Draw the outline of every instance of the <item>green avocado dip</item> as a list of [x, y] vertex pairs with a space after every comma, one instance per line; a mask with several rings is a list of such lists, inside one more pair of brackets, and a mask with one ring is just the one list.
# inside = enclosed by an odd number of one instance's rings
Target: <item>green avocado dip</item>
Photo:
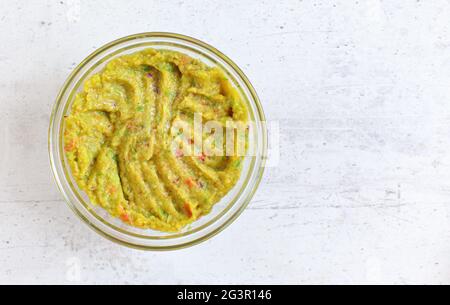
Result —
[[[194, 117], [200, 115], [203, 121], [217, 121], [220, 125], [230, 121], [248, 123], [248, 109], [225, 75], [219, 68], [211, 67], [182, 53], [165, 50], [146, 49], [140, 52], [116, 58], [110, 61], [103, 70], [86, 81], [82, 91], [76, 95], [69, 114], [65, 118], [64, 141], [65, 154], [77, 184], [88, 196], [91, 202], [102, 207], [113, 216], [134, 227], [170, 232], [176, 232], [211, 211], [212, 207], [235, 186], [241, 174], [243, 155], [209, 154], [204, 151], [204, 146], [197, 144], [197, 139], [204, 140], [211, 134], [211, 130], [194, 130], [186, 136], [183, 128], [183, 137], [173, 133], [173, 127], [176, 122], [192, 128], [194, 124]], [[182, 139], [192, 146], [174, 149], [172, 144]], [[197, 153], [186, 153], [186, 148], [191, 148]], [[245, 136], [245, 148], [248, 144], [248, 130]]]

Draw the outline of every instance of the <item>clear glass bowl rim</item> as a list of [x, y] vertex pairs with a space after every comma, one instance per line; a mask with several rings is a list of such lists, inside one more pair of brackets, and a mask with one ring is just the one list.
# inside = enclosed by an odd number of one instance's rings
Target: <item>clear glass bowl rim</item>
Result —
[[[62, 87], [57, 97], [51, 113], [50, 122], [48, 133], [48, 148], [51, 167], [54, 179], [68, 206], [80, 219], [96, 232], [102, 236], [120, 245], [141, 250], [164, 251], [182, 249], [196, 245], [209, 239], [221, 232], [239, 217], [249, 204], [255, 193], [263, 177], [267, 153], [267, 132], [266, 125], [263, 123], [262, 134], [262, 151], [258, 175], [252, 186], [251, 190], [238, 210], [219, 227], [213, 231], [196, 239], [185, 243], [169, 246], [151, 246], [128, 242], [117, 238], [105, 232], [85, 217], [69, 199], [62, 187], [58, 171], [54, 163], [61, 161], [54, 156], [52, 136], [54, 132], [57, 132], [54, 127], [58, 108], [66, 102], [63, 98], [63, 94], [67, 89], [77, 74], [98, 55], [107, 50], [123, 43], [137, 39], [152, 38], [168, 38], [178, 40], [196, 45], [203, 48], [212, 53], [228, 64], [244, 83], [251, 96], [251, 100], [254, 102], [257, 109], [257, 114], [259, 122], [265, 122], [265, 115], [259, 98], [252, 84], [242, 70], [229, 58], [214, 47], [197, 39], [185, 35], [167, 32], [145, 32], [126, 36], [108, 43], [97, 49], [83, 60], [71, 73], [67, 78]], [[248, 180], [242, 187], [247, 188]]]

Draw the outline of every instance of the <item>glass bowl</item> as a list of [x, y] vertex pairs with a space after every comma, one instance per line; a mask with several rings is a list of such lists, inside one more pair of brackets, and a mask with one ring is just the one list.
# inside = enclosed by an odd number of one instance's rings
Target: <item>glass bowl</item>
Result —
[[[248, 205], [260, 182], [263, 174], [267, 148], [267, 133], [264, 114], [258, 97], [253, 87], [240, 68], [227, 57], [215, 48], [194, 38], [172, 33], [158, 33], [154, 32], [132, 35], [116, 40], [96, 50], [78, 65], [65, 82], [58, 96], [51, 115], [49, 133], [49, 152], [51, 165], [56, 182], [70, 208], [87, 224], [98, 233], [107, 238], [122, 245], [145, 250], [172, 250], [188, 247], [209, 239], [221, 231], [234, 221]], [[253, 123], [254, 128], [250, 129], [248, 154], [244, 159], [244, 165], [240, 179], [236, 185], [221, 201], [216, 204], [210, 214], [204, 216], [185, 228], [181, 232], [169, 233], [132, 227], [113, 217], [100, 207], [92, 204], [86, 194], [79, 189], [73, 178], [63, 150], [64, 116], [69, 113], [75, 96], [81, 89], [86, 79], [102, 70], [107, 62], [114, 58], [139, 51], [146, 48], [167, 49], [181, 52], [198, 59], [210, 66], [218, 66], [227, 74], [230, 81], [245, 101], [249, 110], [249, 121]]]

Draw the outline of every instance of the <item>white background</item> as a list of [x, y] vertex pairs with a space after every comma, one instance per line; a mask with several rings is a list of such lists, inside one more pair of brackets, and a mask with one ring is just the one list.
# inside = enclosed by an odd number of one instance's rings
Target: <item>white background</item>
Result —
[[[136, 1], [73, 1], [1, 0], [0, 8], [0, 283], [146, 283], [150, 284], [279, 283], [450, 283], [450, 2], [441, 0], [279, 1]], [[47, 130], [52, 104], [63, 82], [75, 65], [97, 48], [110, 41], [126, 35], [146, 31], [170, 31], [192, 36], [214, 45], [241, 66], [259, 93], [268, 119], [281, 121], [281, 158], [279, 166], [269, 169], [255, 198], [241, 217], [220, 235], [196, 247], [169, 253], [140, 252], [116, 245], [98, 236], [76, 218], [66, 206], [52, 180], [47, 153]]]

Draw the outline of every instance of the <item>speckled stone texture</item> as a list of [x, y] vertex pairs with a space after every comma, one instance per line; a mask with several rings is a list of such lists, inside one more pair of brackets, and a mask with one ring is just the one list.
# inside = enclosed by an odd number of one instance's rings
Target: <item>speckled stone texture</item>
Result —
[[[0, 283], [147, 283], [151, 284], [296, 283], [450, 283], [450, 31], [450, 2], [442, 0], [427, 1], [379, 0], [351, 1], [161, 1], [135, 0], [132, 5], [127, 1], [19, 1], [5, 0], [0, 11], [0, 214]], [[244, 70], [258, 91], [269, 120], [280, 122], [280, 163], [268, 169], [261, 186], [250, 206], [234, 224], [214, 239], [190, 249], [166, 253], [142, 252], [121, 247], [103, 239], [78, 220], [66, 206], [52, 180], [47, 153], [47, 131], [51, 107], [62, 84], [74, 66], [93, 50], [110, 41], [129, 34], [147, 31], [171, 31], [193, 36], [212, 44], [229, 56]]]

